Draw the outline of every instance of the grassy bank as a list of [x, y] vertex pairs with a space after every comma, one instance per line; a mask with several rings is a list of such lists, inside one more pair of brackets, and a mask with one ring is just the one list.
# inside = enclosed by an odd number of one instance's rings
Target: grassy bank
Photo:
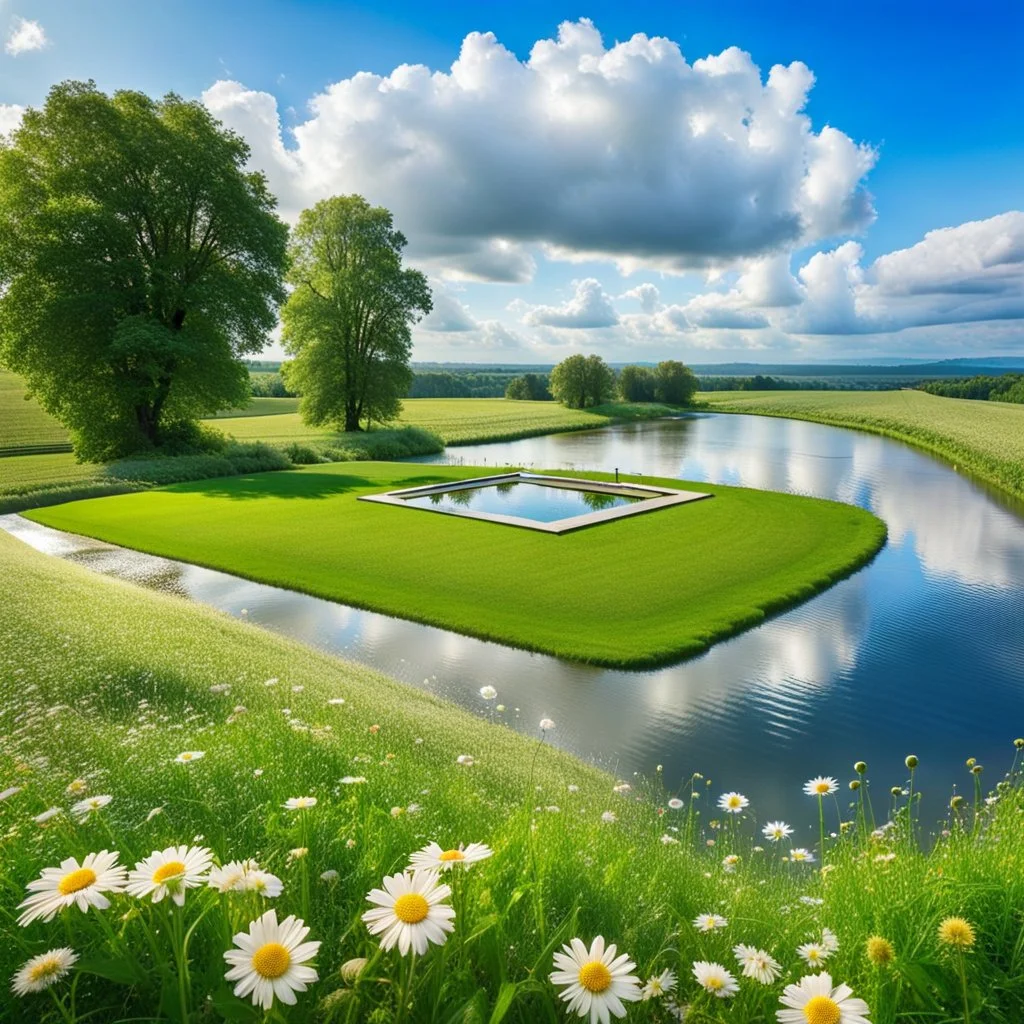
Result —
[[357, 501], [360, 495], [487, 473], [479, 468], [362, 463], [348, 467], [320, 466], [297, 471], [182, 485], [161, 491], [72, 504], [30, 513], [38, 522], [150, 552], [218, 568], [251, 578], [521, 647], [600, 664], [630, 666], [659, 664], [699, 652], [715, 641], [762, 621], [766, 614], [805, 599], [872, 557], [885, 538], [884, 524], [863, 509], [822, 500], [723, 486], [690, 486], [715, 497], [561, 536]]
[[[789, 841], [769, 842], [760, 832], [773, 807], [748, 807], [734, 815], [717, 810], [719, 791], [698, 777], [626, 786], [542, 744], [465, 714], [395, 682], [178, 599], [143, 591], [31, 551], [0, 532], [0, 722], [5, 739], [0, 755], [0, 911], [5, 923], [0, 968], [9, 978], [30, 956], [67, 945], [81, 957], [72, 974], [47, 992], [19, 997], [0, 985], [0, 1018], [13, 1024], [101, 1021], [393, 1022], [474, 1021], [531, 1024], [569, 1020], [550, 980], [553, 952], [572, 937], [603, 935], [634, 960], [641, 980], [669, 969], [679, 977], [674, 996], [629, 1005], [629, 1020], [669, 1022], [676, 1000], [690, 1006], [690, 1023], [773, 1021], [784, 986], [811, 973], [797, 947], [835, 935], [824, 969], [869, 1003], [871, 1024], [963, 1020], [964, 993], [974, 1022], [1017, 1024], [1024, 1013], [1024, 801], [1019, 785], [1006, 786], [991, 805], [971, 799], [940, 823], [914, 823], [916, 832], [946, 830], [926, 855], [912, 841], [906, 796], [895, 798], [894, 825], [886, 824], [889, 785], [906, 786], [906, 778], [877, 779], [874, 791], [875, 834], [867, 804], [851, 803], [846, 788], [824, 802], [826, 837], [813, 862], [792, 860]], [[152, 852], [179, 843], [210, 847], [221, 862], [252, 857], [284, 883], [279, 897], [189, 888], [182, 906], [116, 894], [108, 911], [68, 909], [50, 923], [15, 924], [26, 883], [65, 858], [113, 848], [129, 868]], [[382, 949], [361, 920], [367, 893], [433, 839], [447, 849], [469, 842], [489, 843], [494, 855], [453, 877], [454, 933], [417, 960]], [[319, 945], [316, 980], [291, 1008], [276, 1001], [270, 1018], [230, 992], [223, 955], [236, 933], [270, 906], [303, 918]], [[766, 984], [742, 975], [731, 948], [738, 942], [761, 947], [778, 961], [778, 977]], [[736, 995], [717, 999], [696, 982], [694, 961], [720, 962], [739, 983]], [[939, 923], [955, 914], [973, 926], [974, 944], [960, 951], [939, 941]], [[807, 772], [854, 773], [822, 751], [811, 752]], [[80, 820], [68, 810], [84, 796], [110, 796], [110, 803]], [[870, 935], [891, 943], [892, 961], [874, 964], [865, 953]], [[178, 924], [189, 931], [187, 975], [173, 964]], [[356, 956], [370, 959], [359, 975], [344, 981], [339, 967]], [[711, 912], [728, 923], [704, 933], [692, 922]], [[286, 810], [287, 799], [317, 797], [309, 811]], [[499, 696], [481, 703], [500, 724]], [[183, 750], [205, 755], [189, 764], [175, 763]], [[793, 845], [816, 847], [817, 833]], [[870, 793], [870, 765], [859, 794]]]
[[930, 452], [1017, 498], [1024, 498], [1024, 406], [945, 398], [918, 391], [890, 391], [882, 392], [707, 392], [698, 397], [714, 411], [738, 412], [801, 419], [864, 430], [900, 440]]

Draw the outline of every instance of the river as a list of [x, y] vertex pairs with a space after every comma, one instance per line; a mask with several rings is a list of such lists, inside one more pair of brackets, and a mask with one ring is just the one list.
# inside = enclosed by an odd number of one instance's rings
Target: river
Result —
[[[747, 486], [836, 499], [868, 508], [888, 524], [888, 543], [871, 564], [825, 592], [690, 661], [654, 671], [630, 672], [589, 667], [501, 646], [52, 531], [9, 516], [0, 524], [45, 551], [84, 562], [97, 570], [191, 597], [378, 670], [531, 733], [542, 716], [556, 720], [550, 740], [628, 780], [634, 772], [660, 774], [672, 792], [698, 771], [712, 780], [711, 794], [735, 789], [749, 796], [760, 819], [785, 817], [809, 827], [816, 811], [800, 787], [811, 775], [833, 774], [843, 786], [837, 796], [845, 806], [854, 760], [866, 760], [876, 814], [886, 817], [890, 786], [906, 782], [905, 755], [921, 759], [915, 785], [925, 793], [925, 821], [942, 819], [953, 786], [970, 797], [973, 783], [963, 761], [970, 755], [985, 766], [985, 787], [993, 786], [1013, 761], [1012, 739], [1024, 733], [1024, 519], [1019, 508], [926, 454], [885, 438], [801, 421], [741, 415], [709, 414], [487, 445], [459, 447], [425, 461], [548, 469], [587, 469]], [[477, 691], [486, 684], [498, 689], [497, 701], [484, 702]]]

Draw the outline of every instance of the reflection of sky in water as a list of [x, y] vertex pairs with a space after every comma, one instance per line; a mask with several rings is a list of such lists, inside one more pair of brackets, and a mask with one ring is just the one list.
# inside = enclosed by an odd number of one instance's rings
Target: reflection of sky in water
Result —
[[[90, 552], [75, 556], [99, 569], [173, 588], [236, 614], [247, 607], [250, 620], [361, 661], [479, 711], [487, 711], [477, 692], [484, 683], [497, 687], [509, 721], [531, 731], [544, 714], [559, 723], [553, 740], [622, 774], [664, 763], [666, 781], [700, 770], [714, 779], [713, 793], [732, 787], [748, 793], [764, 814], [812, 821], [800, 784], [812, 774], [829, 773], [845, 779], [854, 760], [867, 759], [875, 779], [875, 800], [884, 813], [889, 785], [904, 781], [903, 756], [912, 751], [921, 758], [920, 783], [937, 817], [953, 782], [969, 789], [963, 759], [973, 755], [990, 767], [993, 784], [1012, 758], [1012, 739], [1024, 731], [1024, 521], [981, 489], [925, 455], [886, 439], [788, 420], [719, 415], [450, 450], [449, 456], [466, 464], [517, 465], [532, 469], [594, 468], [784, 490], [858, 503], [880, 515], [889, 526], [889, 543], [871, 565], [817, 597], [685, 663], [651, 672], [622, 672], [575, 665], [209, 572], [84, 541]], [[52, 532], [33, 526], [31, 542], [46, 548]]]

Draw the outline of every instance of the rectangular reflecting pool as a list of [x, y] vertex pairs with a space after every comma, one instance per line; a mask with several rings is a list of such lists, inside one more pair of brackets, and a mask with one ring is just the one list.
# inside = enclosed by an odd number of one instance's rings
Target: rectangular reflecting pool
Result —
[[362, 496], [362, 500], [523, 527], [558, 534], [637, 514], [708, 497], [708, 494], [639, 485], [540, 475], [516, 472], [449, 483], [394, 491], [378, 495]]

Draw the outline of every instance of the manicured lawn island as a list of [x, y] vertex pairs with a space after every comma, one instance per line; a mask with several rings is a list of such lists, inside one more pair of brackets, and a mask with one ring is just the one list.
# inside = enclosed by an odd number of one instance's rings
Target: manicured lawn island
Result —
[[[811, 596], [868, 561], [885, 541], [885, 524], [862, 509], [828, 501], [741, 488], [645, 479], [644, 483], [710, 493], [712, 497], [555, 536], [502, 525], [359, 501], [362, 495], [484, 475], [494, 469], [379, 463], [313, 465], [298, 470], [176, 485], [148, 492], [72, 503], [28, 513], [37, 522], [111, 542], [499, 642], [596, 664], [630, 667], [650, 666], [697, 654], [716, 641], [762, 621], [765, 616]], [[595, 480], [610, 479], [604, 474], [575, 474]]]

